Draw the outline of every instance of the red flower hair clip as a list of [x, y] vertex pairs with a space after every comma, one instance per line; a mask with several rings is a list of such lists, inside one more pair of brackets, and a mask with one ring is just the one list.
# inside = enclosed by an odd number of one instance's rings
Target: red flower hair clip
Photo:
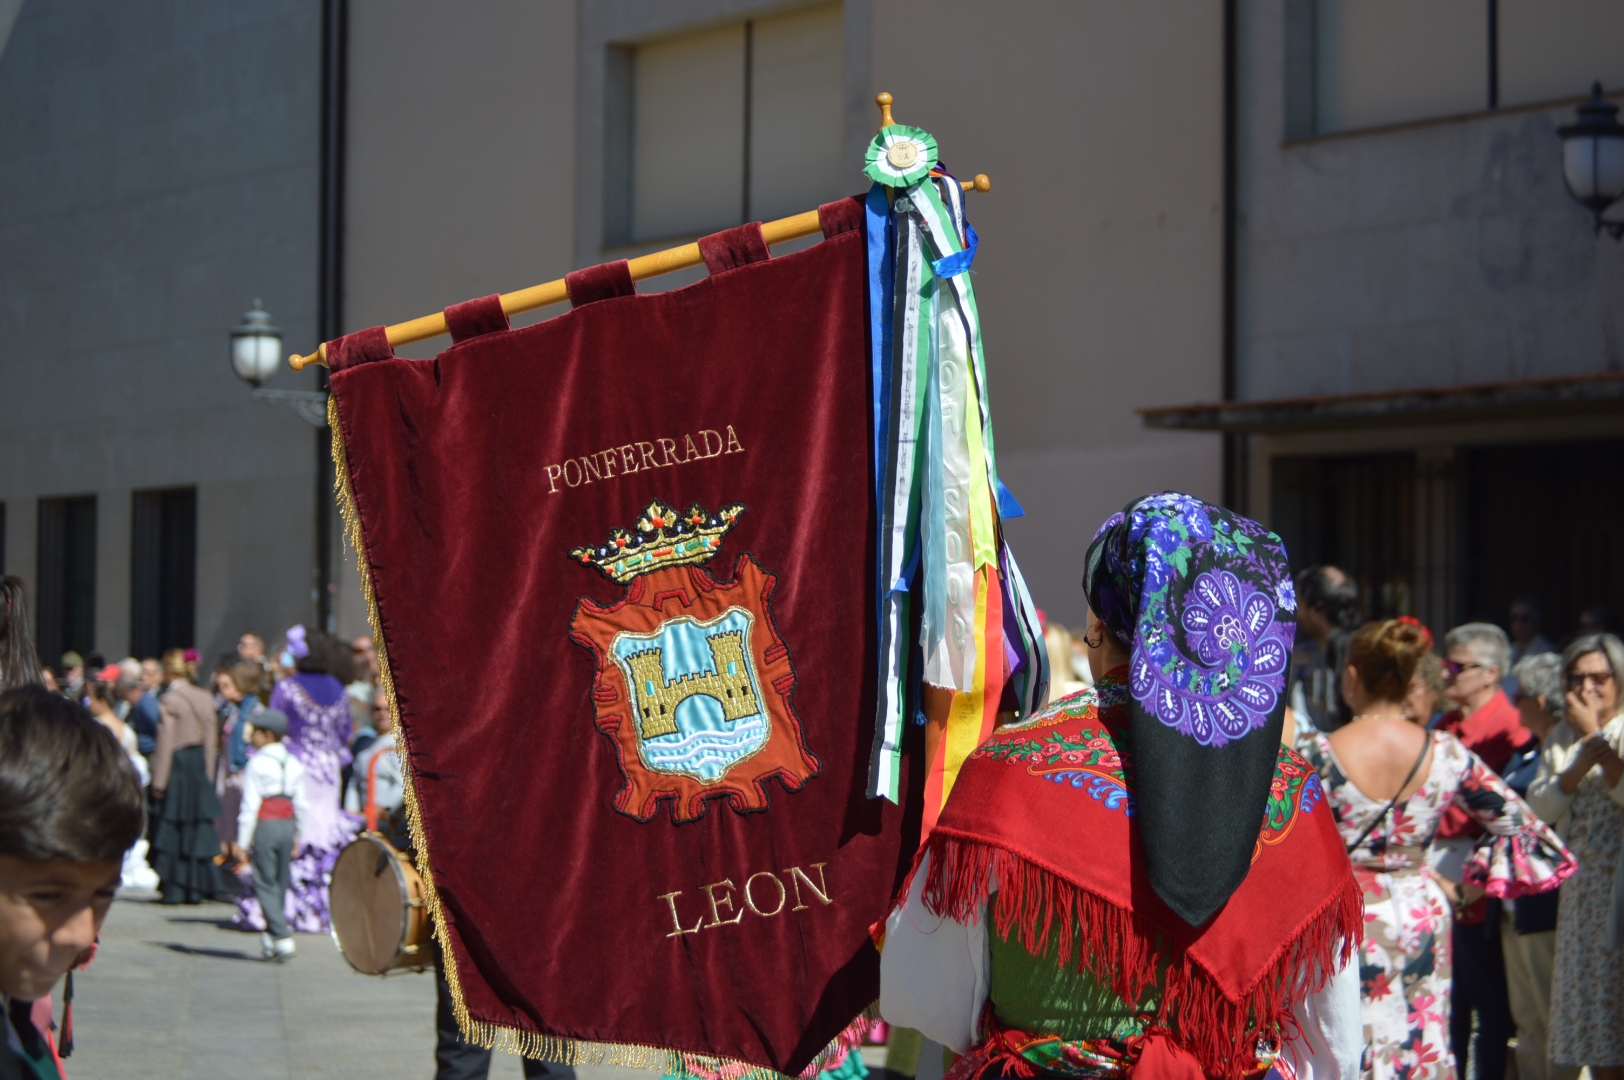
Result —
[[1433, 648], [1434, 644], [1433, 636], [1428, 628], [1423, 624], [1415, 616], [1404, 615], [1397, 618], [1398, 622], [1415, 627], [1421, 631], [1424, 637], [1427, 647], [1429, 651]]

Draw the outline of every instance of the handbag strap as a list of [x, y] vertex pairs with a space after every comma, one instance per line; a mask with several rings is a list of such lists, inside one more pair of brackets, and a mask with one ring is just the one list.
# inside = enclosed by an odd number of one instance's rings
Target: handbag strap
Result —
[[1424, 739], [1421, 751], [1405, 779], [1401, 784], [1398, 792], [1386, 805], [1381, 812], [1361, 833], [1354, 841], [1348, 844], [1346, 849], [1350, 854], [1359, 847], [1372, 832], [1384, 822], [1397, 803], [1425, 760], [1433, 741], [1429, 731]]

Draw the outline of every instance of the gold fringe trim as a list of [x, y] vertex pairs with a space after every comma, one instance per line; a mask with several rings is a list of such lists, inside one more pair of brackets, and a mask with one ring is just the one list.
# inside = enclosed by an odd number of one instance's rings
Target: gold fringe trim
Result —
[[[332, 458], [335, 466], [335, 495], [344, 524], [344, 542], [354, 551], [378, 663], [380, 684], [389, 708], [393, 729], [407, 752], [399, 754], [404, 800], [417, 870], [423, 882], [435, 938], [440, 944], [455, 1017], [464, 1039], [474, 1045], [567, 1065], [610, 1065], [731, 1080], [786, 1080], [785, 1074], [752, 1063], [646, 1045], [580, 1041], [474, 1020], [467, 1008], [436, 887], [412, 773], [410, 739], [402, 723], [383, 631], [350, 478], [335, 392], [329, 391], [327, 406]], [[808, 1076], [843, 1059], [850, 1045], [839, 1037], [817, 1055], [801, 1075]], [[857, 1017], [852, 1024], [878, 1019], [877, 1002]]]

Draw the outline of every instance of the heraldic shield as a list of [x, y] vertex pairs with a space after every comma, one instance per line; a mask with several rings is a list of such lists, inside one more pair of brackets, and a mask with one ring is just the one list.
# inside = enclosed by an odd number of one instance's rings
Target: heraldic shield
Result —
[[570, 555], [627, 587], [623, 599], [607, 608], [582, 598], [571, 621], [571, 639], [595, 652], [597, 672], [593, 689], [596, 727], [613, 741], [626, 785], [614, 797], [615, 809], [642, 822], [656, 817], [660, 800], [671, 800], [675, 823], [701, 818], [709, 800], [725, 798], [735, 812], [765, 810], [772, 779], [793, 793], [819, 772], [819, 761], [807, 748], [790, 697], [796, 680], [789, 653], [772, 622], [768, 601], [778, 580], [747, 554], [739, 555], [731, 583], [719, 583], [705, 567], [744, 508], [736, 503], [711, 514], [696, 506], [681, 514], [657, 499], [647, 507], [634, 532], [617, 528], [602, 546], [576, 549]]

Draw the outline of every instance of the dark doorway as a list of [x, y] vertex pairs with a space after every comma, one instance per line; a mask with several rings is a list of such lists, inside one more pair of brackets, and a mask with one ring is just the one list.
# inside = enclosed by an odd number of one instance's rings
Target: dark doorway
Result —
[[1557, 643], [1573, 632], [1581, 609], [1600, 602], [1610, 610], [1615, 633], [1624, 614], [1624, 471], [1617, 466], [1624, 452], [1624, 439], [1483, 447], [1465, 451], [1463, 474], [1465, 518], [1463, 532], [1465, 617], [1505, 625], [1511, 600], [1524, 593], [1537, 597], [1544, 611], [1543, 634]]
[[41, 662], [56, 669], [64, 653], [70, 650], [85, 654], [94, 650], [96, 581], [96, 496], [39, 499], [37, 529], [38, 582], [37, 643]]
[[1277, 457], [1272, 460], [1271, 523], [1284, 541], [1294, 572], [1318, 563], [1339, 566], [1358, 583], [1364, 618], [1387, 618], [1414, 613], [1415, 555], [1416, 546], [1415, 507], [1416, 458], [1411, 452], [1390, 454], [1324, 457]]
[[158, 657], [165, 649], [193, 647], [195, 635], [197, 501], [195, 488], [134, 492], [132, 514], [131, 650], [137, 657]]

